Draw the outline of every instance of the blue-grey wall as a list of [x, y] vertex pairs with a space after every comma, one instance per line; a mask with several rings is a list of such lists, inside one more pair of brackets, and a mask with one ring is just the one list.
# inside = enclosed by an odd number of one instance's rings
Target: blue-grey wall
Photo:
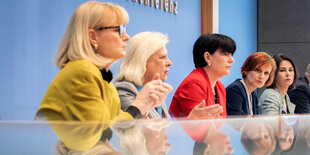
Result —
[[[222, 78], [221, 80], [226, 87], [237, 78], [241, 78], [241, 74], [240, 69], [243, 63], [248, 56], [257, 51], [257, 0], [219, 0], [219, 33], [227, 35], [231, 37], [235, 40], [237, 45], [237, 49], [233, 57], [234, 57], [235, 61], [232, 65], [230, 74]], [[243, 147], [241, 143], [241, 132], [236, 130], [228, 126], [226, 126], [220, 129], [225, 134], [230, 133], [230, 138], [231, 144], [234, 149], [234, 154], [247, 154]]]
[[271, 55], [274, 55], [279, 53], [283, 53], [289, 56], [294, 62], [299, 72], [299, 76], [304, 76], [307, 67], [310, 62], [310, 56], [309, 52], [310, 48], [310, 20], [309, 16], [310, 12], [310, 1], [306, 0], [293, 1], [289, 0], [259, 0], [258, 5], [258, 50], [265, 51]]
[[[32, 120], [43, 96], [50, 83], [59, 71], [53, 63], [53, 57], [74, 9], [87, 0], [11, 0], [1, 2], [0, 9], [0, 46], [1, 58], [0, 65], [1, 69], [0, 82], [0, 115], [2, 120]], [[200, 0], [178, 0], [178, 15], [170, 13], [128, 0], [109, 0], [109, 1], [122, 6], [127, 10], [130, 16], [130, 21], [127, 27], [128, 34], [131, 36], [139, 32], [146, 31], [158, 31], [168, 34], [170, 42], [167, 46], [168, 54], [173, 63], [170, 69], [167, 82], [174, 86], [174, 91], [167, 97], [166, 101], [169, 106], [174, 92], [178, 86], [194, 67], [191, 54], [193, 44], [200, 35]], [[221, 80], [226, 86], [237, 77], [241, 77], [239, 68], [246, 57], [257, 50], [256, 23], [257, 20], [256, 1], [240, 0], [219, 0], [219, 32], [232, 37], [237, 42], [237, 50], [235, 56], [235, 62], [232, 67], [231, 74]], [[112, 71], [116, 73], [117, 63], [112, 67]]]
[[235, 61], [232, 65], [230, 74], [222, 78], [221, 80], [226, 87], [231, 83], [237, 78], [241, 78], [241, 73], [240, 69], [243, 63], [248, 56], [257, 51], [257, 0], [219, 0], [219, 33], [227, 35], [231, 37], [235, 40], [237, 45], [237, 49], [233, 57], [234, 57]]

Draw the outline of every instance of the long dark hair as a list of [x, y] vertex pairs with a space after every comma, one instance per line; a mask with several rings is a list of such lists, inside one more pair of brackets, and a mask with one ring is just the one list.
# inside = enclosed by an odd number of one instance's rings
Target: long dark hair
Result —
[[276, 76], [279, 71], [279, 67], [281, 62], [285, 60], [290, 62], [292, 64], [294, 71], [294, 78], [293, 83], [289, 86], [288, 90], [295, 88], [295, 84], [298, 76], [298, 72], [296, 67], [292, 59], [287, 56], [287, 55], [280, 53], [281, 54], [277, 54], [273, 56], [273, 58], [275, 61], [277, 69], [276, 70], [274, 74], [275, 74], [275, 77], [273, 83], [267, 88], [276, 88]]

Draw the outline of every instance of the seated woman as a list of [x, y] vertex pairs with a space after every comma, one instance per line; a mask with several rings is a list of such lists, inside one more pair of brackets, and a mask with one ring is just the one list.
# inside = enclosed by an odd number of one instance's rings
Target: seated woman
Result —
[[[117, 89], [121, 102], [121, 107], [124, 111], [129, 107], [145, 84], [151, 81], [156, 77], [162, 81], [166, 81], [168, 73], [169, 67], [172, 64], [168, 57], [167, 52], [165, 46], [168, 42], [167, 36], [160, 33], [150, 32], [143, 32], [138, 34], [137, 34], [131, 38], [128, 44], [127, 51], [127, 56], [121, 60], [119, 66], [118, 73], [115, 79], [115, 85]], [[156, 108], [151, 108], [147, 117], [150, 118], [161, 118], [161, 115], [154, 109]], [[161, 104], [162, 110], [158, 112], [163, 112], [162, 114], [167, 117], [170, 117], [167, 110], [166, 104]]]
[[272, 85], [267, 88], [262, 94], [259, 100], [258, 108], [260, 114], [294, 114], [295, 105], [294, 104], [290, 102], [289, 96], [287, 94], [288, 89], [290, 89], [294, 87], [297, 77], [297, 70], [293, 61], [287, 55], [283, 54], [278, 54], [273, 57], [274, 61], [275, 59], [277, 69], [275, 72], [275, 77], [273, 82]]
[[[121, 106], [123, 110], [127, 109], [135, 99], [140, 90], [145, 87], [145, 83], [146, 84], [154, 79], [159, 79], [164, 82], [167, 80], [169, 68], [172, 64], [168, 57], [167, 51], [165, 46], [168, 42], [168, 37], [162, 33], [156, 32], [141, 32], [132, 37], [129, 41], [127, 49], [127, 56], [123, 58], [120, 62], [119, 67], [119, 72], [115, 79], [115, 85], [119, 94], [121, 102]], [[189, 117], [199, 117], [207, 114], [214, 115], [211, 113], [217, 113], [217, 111], [221, 111], [221, 106], [215, 106], [206, 108], [199, 105], [193, 111]], [[155, 108], [151, 108], [146, 118], [161, 118], [163, 117], [170, 118], [165, 102], [160, 106]]]
[[[61, 69], [58, 74], [52, 82], [42, 100], [36, 115], [36, 119], [51, 120], [88, 122], [90, 121], [99, 122], [113, 122], [119, 120], [132, 119], [141, 115], [145, 115], [151, 107], [161, 105], [168, 92], [172, 90], [171, 86], [157, 79], [149, 82], [140, 92], [127, 110], [123, 112], [120, 107], [120, 100], [114, 85], [110, 82], [112, 78], [112, 74], [109, 69], [113, 62], [126, 55], [125, 49], [129, 38], [124, 28], [128, 22], [128, 14], [124, 8], [110, 3], [104, 3], [95, 1], [91, 1], [83, 4], [77, 8], [71, 18], [57, 53], [56, 64]], [[71, 137], [61, 136], [63, 132], [56, 127], [51, 125], [54, 130], [64, 144], [71, 150], [84, 151], [88, 150], [97, 144], [100, 139], [100, 133], [92, 137], [83, 148], [71, 146]], [[80, 137], [72, 137], [73, 139]]]
[[227, 115], [254, 115], [258, 114], [258, 101], [257, 88], [260, 88], [264, 86], [269, 86], [272, 84], [276, 67], [275, 68], [275, 63], [271, 56], [264, 52], [256, 52], [248, 57], [243, 64], [241, 68], [242, 79], [237, 79], [226, 88], [226, 95]]
[[189, 115], [193, 108], [204, 100], [207, 107], [213, 105], [218, 104], [223, 107], [223, 111], [216, 114], [216, 117], [226, 117], [226, 93], [225, 88], [219, 80], [222, 77], [230, 73], [231, 63], [235, 62], [232, 56], [236, 49], [236, 45], [234, 41], [229, 37], [224, 35], [218, 34], [202, 34], [194, 44], [193, 53], [195, 68], [183, 81], [178, 88], [175, 93], [172, 100], [169, 110], [170, 114], [175, 117], [185, 117]]
[[87, 121], [103, 121], [131, 119], [138, 115], [145, 115], [150, 107], [160, 105], [167, 94], [172, 89], [169, 85], [158, 80], [154, 80], [148, 83], [148, 87], [144, 87], [131, 105], [127, 112], [123, 112], [120, 108], [120, 101], [116, 90], [114, 86], [111, 82], [112, 76], [110, 69], [111, 64], [118, 59], [126, 55], [125, 48], [129, 37], [125, 31], [125, 26], [128, 22], [128, 14], [124, 8], [110, 3], [105, 3], [93, 1], [85, 3], [78, 7], [72, 16], [57, 53], [56, 64], [61, 70], [51, 84], [42, 100], [41, 104], [35, 117], [50, 120], [76, 120], [84, 122]]

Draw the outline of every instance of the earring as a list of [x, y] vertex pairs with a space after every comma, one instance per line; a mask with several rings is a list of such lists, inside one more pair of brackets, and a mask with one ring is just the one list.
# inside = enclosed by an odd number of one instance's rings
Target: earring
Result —
[[96, 51], [98, 48], [98, 44], [95, 44], [93, 45]]
[[211, 63], [208, 63], [208, 66], [211, 66]]

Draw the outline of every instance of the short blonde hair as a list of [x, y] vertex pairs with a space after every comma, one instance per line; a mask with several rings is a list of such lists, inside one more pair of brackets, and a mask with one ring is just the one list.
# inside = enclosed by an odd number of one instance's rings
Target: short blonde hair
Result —
[[[96, 53], [92, 47], [90, 43], [88, 29], [96, 29], [100, 27], [104, 26], [112, 20], [116, 20], [117, 24], [122, 25], [127, 25], [129, 18], [127, 11], [123, 8], [119, 6], [110, 3], [106, 3], [91, 1], [83, 4], [77, 8], [71, 18], [61, 42], [56, 56], [56, 63], [57, 67], [62, 68], [70, 61], [80, 59], [85, 59], [90, 61], [100, 68], [104, 68], [108, 64], [112, 63], [114, 60], [104, 57]], [[115, 19], [111, 17], [116, 17]]]
[[122, 59], [121, 60], [119, 64], [118, 73], [115, 79], [115, 81], [120, 81], [124, 80], [132, 82], [136, 84], [137, 85], [143, 85], [143, 78], [146, 71], [146, 64], [150, 56], [151, 56], [156, 52], [162, 48], [169, 42], [168, 37], [168, 36], [163, 34], [159, 32], [142, 32], [137, 34], [130, 39], [128, 43], [127, 52], [126, 56]]

